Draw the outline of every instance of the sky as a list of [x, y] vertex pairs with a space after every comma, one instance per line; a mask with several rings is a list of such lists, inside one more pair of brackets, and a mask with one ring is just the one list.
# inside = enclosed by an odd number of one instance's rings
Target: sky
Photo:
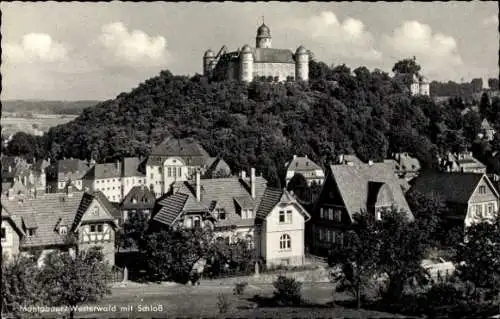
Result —
[[20, 2], [0, 3], [2, 14], [2, 100], [15, 99], [72, 100], [103, 100], [112, 99], [122, 92], [128, 92], [149, 78], [158, 75], [161, 70], [170, 70], [173, 74], [192, 75], [202, 72], [202, 54], [209, 48], [216, 52], [225, 44], [229, 50], [236, 50], [246, 44], [255, 46], [256, 31], [263, 18], [271, 31], [273, 47], [295, 50], [300, 44], [312, 51], [317, 59], [331, 65], [345, 64], [353, 69], [360, 66], [390, 72], [394, 63], [401, 59], [415, 56], [422, 69], [423, 74], [432, 81], [468, 81], [480, 76], [486, 85], [488, 77], [499, 77], [499, 56], [498, 7], [497, 2], [404, 2], [396, 3], [380, 2], [333, 2], [329, 3], [267, 2], [247, 3], [225, 2], [203, 3], [199, 2], [175, 3], [162, 2], [144, 3], [123, 2], [95, 3], [73, 2], [69, 3], [45, 2], [36, 3]]

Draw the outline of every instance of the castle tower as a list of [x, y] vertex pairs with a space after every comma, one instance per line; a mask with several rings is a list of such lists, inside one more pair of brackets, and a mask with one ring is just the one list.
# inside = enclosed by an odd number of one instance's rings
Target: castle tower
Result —
[[295, 77], [297, 81], [308, 81], [309, 71], [309, 54], [307, 50], [302, 46], [299, 46], [296, 51], [295, 58], [296, 63], [295, 72]]
[[206, 51], [203, 58], [203, 75], [206, 76], [210, 76], [211, 73], [214, 65], [213, 66], [215, 59], [215, 55], [213, 51], [209, 49], [209, 50]]
[[271, 48], [272, 46], [272, 40], [269, 27], [267, 27], [264, 23], [258, 28], [257, 32], [256, 41], [256, 48]]
[[252, 50], [249, 45], [244, 45], [241, 51], [240, 56], [240, 81], [249, 82], [253, 81], [253, 65], [254, 59]]

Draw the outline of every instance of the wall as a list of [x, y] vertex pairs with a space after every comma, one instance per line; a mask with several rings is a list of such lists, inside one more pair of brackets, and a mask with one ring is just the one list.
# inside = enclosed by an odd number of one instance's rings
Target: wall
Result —
[[278, 76], [280, 81], [286, 81], [287, 77], [291, 77], [295, 78], [295, 64], [289, 63], [259, 63], [255, 62], [253, 65], [253, 78], [264, 76], [274, 76], [272, 77]]
[[12, 226], [7, 220], [3, 219], [1, 223], [1, 228], [5, 228], [6, 238], [2, 239], [1, 243], [3, 254], [5, 254], [10, 258], [18, 254], [19, 252], [19, 236]]
[[122, 199], [127, 196], [127, 195], [134, 186], [146, 185], [146, 177], [144, 176], [133, 176], [131, 177], [122, 177], [121, 181], [122, 191]]
[[[300, 262], [296, 258], [304, 255], [304, 217], [299, 212], [295, 205], [277, 205], [271, 212], [266, 219], [266, 260], [271, 261], [274, 263], [279, 262], [280, 259], [286, 259], [290, 258], [291, 263], [296, 264]], [[279, 211], [284, 210], [283, 211], [292, 210], [292, 222], [279, 224]], [[291, 249], [285, 250], [280, 249], [280, 239], [283, 234], [288, 234], [291, 239]]]
[[114, 202], [121, 202], [122, 198], [122, 182], [120, 177], [112, 177], [114, 178], [100, 179], [96, 179], [93, 183], [93, 187], [92, 189], [96, 191], [100, 191], [106, 196], [109, 201]]

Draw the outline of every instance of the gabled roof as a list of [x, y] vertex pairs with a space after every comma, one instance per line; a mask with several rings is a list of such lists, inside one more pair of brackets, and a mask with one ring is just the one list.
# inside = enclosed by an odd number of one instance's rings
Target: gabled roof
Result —
[[254, 48], [254, 62], [259, 63], [295, 63], [294, 55], [292, 51], [287, 49], [263, 48]]
[[57, 163], [58, 181], [64, 181], [68, 179], [77, 180], [82, 179], [87, 172], [90, 168], [86, 161], [81, 160], [77, 159], [68, 159], [66, 160], [59, 160]]
[[[196, 200], [196, 186], [184, 181], [180, 187], [174, 195], [167, 196], [162, 200], [158, 201], [158, 206], [154, 209], [161, 211], [159, 207], [163, 207], [168, 204], [167, 200], [172, 196], [183, 194], [188, 196], [183, 205], [180, 211], [174, 211], [179, 214], [183, 212], [192, 212], [209, 213], [211, 209], [215, 208], [214, 202], [216, 202], [217, 207], [225, 209], [226, 213], [226, 219], [217, 221], [216, 226], [249, 226], [254, 224], [254, 219], [242, 219], [238, 212], [236, 199], [242, 200], [245, 197], [250, 197], [251, 193], [249, 180], [235, 177], [230, 178], [202, 179], [200, 181], [201, 198], [199, 202]], [[257, 209], [263, 196], [267, 183], [263, 177], [257, 176], [255, 179], [255, 199], [252, 199], [253, 203], [253, 208]], [[166, 208], [169, 213], [173, 213], [170, 208]], [[248, 202], [245, 202], [245, 206], [247, 206]], [[175, 203], [179, 197], [176, 197]]]
[[120, 205], [122, 209], [151, 209], [155, 206], [156, 198], [149, 188], [144, 185], [134, 186], [125, 197], [122, 201]]
[[483, 120], [481, 124], [481, 128], [484, 130], [491, 130], [492, 128], [488, 120], [486, 118], [484, 119]]
[[108, 200], [104, 193], [100, 191], [94, 191], [92, 194], [93, 197], [110, 213], [110, 215], [115, 217], [117, 216], [121, 216], [121, 214], [118, 207]]
[[188, 198], [188, 194], [177, 193], [172, 195], [168, 196], [167, 195], [160, 199], [159, 198], [158, 205], [159, 209], [153, 213], [152, 220], [162, 223], [169, 226], [176, 220], [182, 211], [185, 204]]
[[141, 163], [141, 159], [137, 157], [126, 157], [128, 158], [124, 158], [122, 168], [122, 176], [125, 177], [144, 176], [144, 173], [140, 172], [140, 171], [139, 167]]
[[412, 183], [412, 188], [423, 194], [435, 194], [441, 196], [445, 201], [455, 203], [466, 204], [472, 195], [478, 184], [485, 176], [485, 175], [473, 173], [459, 173], [437, 172], [432, 171], [430, 172], [426, 172], [417, 177]]
[[303, 215], [306, 221], [310, 220], [310, 216], [307, 212], [297, 200], [285, 189], [270, 188], [268, 187], [265, 192], [263, 196], [262, 200], [257, 210], [256, 217], [256, 222], [259, 223], [267, 218], [270, 213], [277, 205], [281, 203], [286, 204], [293, 204], [297, 206], [299, 213]]
[[219, 171], [223, 171], [229, 174], [231, 174], [231, 170], [229, 166], [222, 158], [214, 157], [209, 157], [206, 162], [207, 168], [208, 166], [207, 173], [215, 173]]
[[117, 178], [121, 177], [121, 163], [117, 162], [118, 163], [110, 163], [96, 164], [85, 174], [84, 179], [102, 179]]
[[159, 156], [168, 157], [172, 156], [185, 157], [210, 157], [203, 147], [196, 140], [189, 138], [179, 139], [171, 138], [167, 138], [162, 142], [152, 149], [150, 156]]
[[351, 217], [355, 214], [365, 211], [368, 207], [370, 199], [375, 188], [373, 186], [379, 183], [384, 185], [390, 192], [394, 200], [394, 204], [399, 209], [407, 212], [410, 218], [414, 218], [403, 193], [399, 179], [395, 174], [390, 164], [386, 163], [374, 163], [372, 164], [360, 164], [351, 166], [349, 165], [331, 165], [330, 168], [331, 173], [338, 187], [339, 191], [348, 213]]
[[297, 157], [299, 156], [295, 157], [288, 163], [284, 166], [287, 166], [287, 170], [292, 171], [307, 171], [318, 170], [322, 170], [322, 168], [317, 164], [307, 157]]

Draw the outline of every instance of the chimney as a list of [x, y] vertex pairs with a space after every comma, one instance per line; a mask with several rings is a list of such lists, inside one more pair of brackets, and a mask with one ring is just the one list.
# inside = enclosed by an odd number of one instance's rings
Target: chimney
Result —
[[118, 159], [116, 162], [116, 167], [117, 171], [120, 171], [120, 162]]
[[250, 184], [251, 188], [251, 195], [254, 200], [255, 198], [255, 168], [251, 168]]
[[199, 203], [201, 200], [201, 193], [200, 176], [200, 172], [198, 171], [196, 171], [196, 199]]
[[340, 154], [338, 158], [339, 164], [343, 164], [344, 162], [344, 154]]
[[293, 159], [296, 159], [297, 155], [293, 155]]
[[10, 174], [12, 171], [12, 166], [9, 165], [8, 170]]
[[373, 165], [373, 161], [371, 160], [369, 160], [368, 163], [369, 166], [372, 166]]
[[8, 190], [8, 198], [9, 200], [13, 200], [14, 198], [14, 189], [10, 188]]
[[240, 174], [242, 179], [246, 179], [246, 171], [242, 170]]
[[72, 191], [72, 185], [70, 184], [68, 184], [66, 188], [66, 193], [67, 197], [71, 197], [73, 196]]

